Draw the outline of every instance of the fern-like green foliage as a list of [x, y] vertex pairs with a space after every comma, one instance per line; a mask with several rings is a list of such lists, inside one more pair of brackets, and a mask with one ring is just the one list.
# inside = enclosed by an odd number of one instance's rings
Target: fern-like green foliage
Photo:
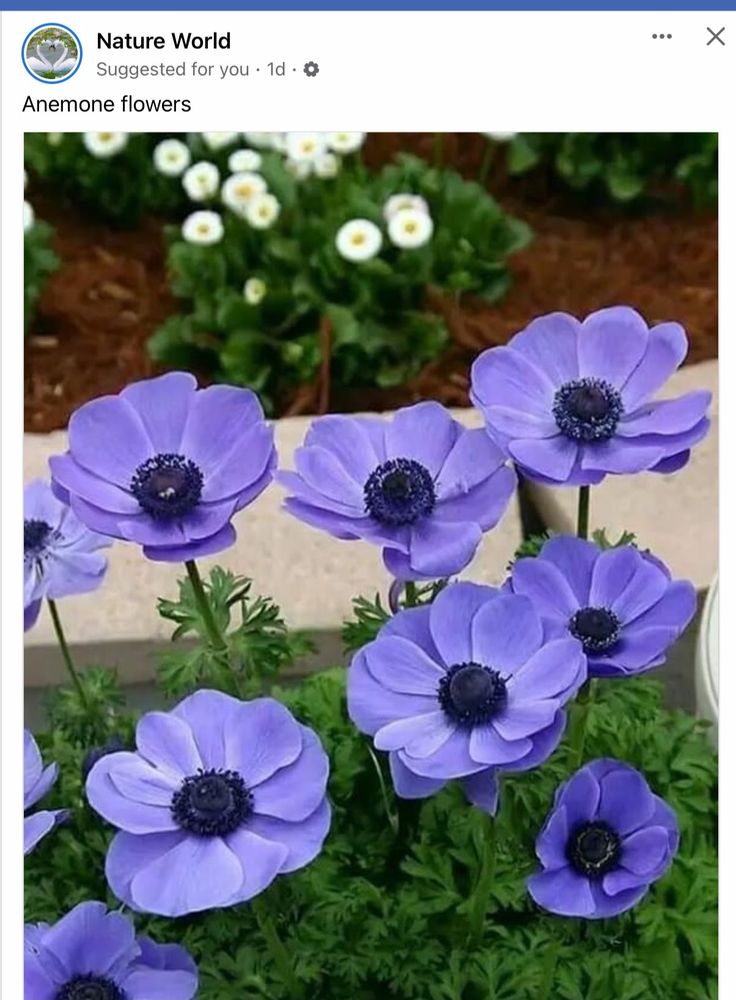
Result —
[[[288, 630], [278, 607], [268, 598], [252, 594], [252, 581], [215, 566], [204, 585], [210, 607], [218, 628], [225, 638], [228, 670], [222, 670], [222, 659], [212, 647], [207, 626], [189, 580], [179, 581], [179, 597], [177, 601], [159, 600], [158, 614], [177, 625], [172, 636], [172, 645], [160, 658], [158, 674], [159, 687], [167, 698], [178, 697], [204, 686], [220, 688], [240, 697], [252, 696], [294, 664], [298, 658], [311, 651], [313, 645], [302, 634]], [[186, 638], [196, 640], [193, 645], [177, 645], [178, 641]]]
[[[467, 804], [459, 788], [451, 787], [416, 807], [416, 833], [397, 855], [396, 818], [407, 819], [393, 796], [385, 760], [371, 753], [368, 740], [354, 729], [346, 714], [343, 669], [315, 675], [298, 686], [275, 692], [300, 719], [318, 732], [331, 759], [330, 795], [334, 809], [332, 829], [321, 856], [304, 871], [281, 878], [266, 894], [306, 996], [323, 1000], [586, 1000], [716, 1000], [716, 763], [700, 722], [663, 707], [660, 682], [642, 678], [600, 683], [590, 710], [585, 757], [613, 756], [632, 763], [676, 810], [682, 830], [681, 849], [671, 869], [634, 910], [614, 920], [591, 922], [553, 917], [537, 908], [526, 893], [525, 878], [535, 869], [534, 842], [558, 786], [575, 767], [565, 742], [545, 765], [532, 772], [503, 779], [501, 812], [496, 821], [498, 848], [496, 873], [481, 941], [468, 941], [468, 898], [476, 883], [491, 819]], [[46, 760], [57, 760], [62, 771], [58, 787], [43, 805], [72, 807], [71, 823], [49, 835], [27, 860], [26, 918], [53, 921], [82, 899], [108, 899], [103, 871], [106, 846], [113, 832], [86, 805], [79, 771], [85, 748], [57, 728], [39, 739]], [[200, 1000], [285, 1000], [287, 995], [263, 943], [249, 904], [172, 921], [136, 915], [137, 928], [159, 940], [181, 941], [198, 961], [201, 975]]]

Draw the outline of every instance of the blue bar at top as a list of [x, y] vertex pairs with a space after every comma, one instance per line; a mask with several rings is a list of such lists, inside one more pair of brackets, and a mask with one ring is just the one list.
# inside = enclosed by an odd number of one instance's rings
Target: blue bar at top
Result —
[[[105, 0], [70, 0], [70, 6], [63, 8], [64, 17], [75, 11], [162, 11], [169, 10], [214, 12], [219, 11], [441, 11], [664, 11], [695, 11], [701, 13], [705, 21], [709, 12], [735, 10], [736, 0], [706, 0], [707, 8], [702, 12], [696, 0], [647, 0], [637, 3], [632, 0], [539, 0], [523, 0], [515, 5], [507, 0], [402, 0], [282, 0], [269, 4], [259, 0], [212, 0], [211, 4], [203, 0]], [[11, 11], [25, 10], [49, 12], [50, 8], [42, 4], [31, 6], [18, 0], [0, 0], [0, 9]]]

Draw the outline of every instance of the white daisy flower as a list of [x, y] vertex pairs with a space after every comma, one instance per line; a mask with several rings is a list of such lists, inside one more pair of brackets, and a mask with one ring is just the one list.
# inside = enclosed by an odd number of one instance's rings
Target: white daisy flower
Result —
[[317, 132], [288, 132], [285, 137], [286, 151], [290, 159], [299, 162], [305, 161], [313, 162], [326, 152], [327, 145], [325, 133]]
[[363, 144], [367, 135], [363, 132], [331, 132], [327, 134], [327, 143], [330, 149], [341, 154], [347, 154], [357, 151]]
[[267, 184], [261, 175], [248, 172], [232, 174], [222, 185], [221, 196], [223, 203], [232, 210], [242, 215], [247, 205], [254, 196], [267, 192]]
[[88, 152], [98, 158], [108, 158], [113, 156], [120, 152], [127, 145], [128, 139], [128, 133], [122, 132], [85, 132], [83, 135], [83, 143]]
[[333, 153], [327, 152], [314, 161], [314, 173], [319, 177], [323, 179], [330, 179], [336, 177], [340, 169], [341, 164], [339, 158]]
[[485, 132], [484, 135], [493, 140], [500, 143], [509, 142], [513, 140], [517, 135], [519, 133], [513, 132]]
[[224, 232], [223, 222], [219, 214], [208, 210], [200, 210], [192, 213], [185, 219], [182, 225], [182, 236], [188, 243], [203, 245], [212, 245], [217, 243], [222, 239]]
[[218, 192], [220, 175], [217, 166], [207, 161], [199, 161], [186, 170], [182, 178], [182, 184], [188, 196], [195, 201], [203, 201], [215, 196]]
[[391, 241], [397, 247], [408, 249], [417, 248], [426, 244], [432, 237], [434, 226], [430, 216], [426, 211], [409, 208], [405, 208], [393, 214], [388, 223], [388, 234]]
[[153, 152], [153, 160], [156, 170], [163, 175], [173, 177], [180, 176], [191, 163], [191, 153], [187, 145], [180, 140], [171, 138], [158, 143]]
[[262, 164], [262, 158], [261, 154], [254, 150], [248, 149], [240, 149], [230, 154], [228, 161], [228, 166], [232, 173], [245, 172], [250, 172], [259, 170]]
[[24, 232], [26, 232], [32, 228], [35, 222], [35, 214], [31, 205], [28, 201], [24, 201], [23, 216], [23, 220]]
[[388, 198], [384, 205], [383, 210], [384, 218], [388, 221], [399, 211], [407, 210], [422, 211], [429, 215], [429, 207], [425, 199], [420, 196], [409, 193], [399, 193]]
[[267, 229], [275, 222], [279, 215], [281, 207], [275, 196], [269, 193], [260, 193], [250, 199], [245, 209], [245, 220], [253, 227], [259, 229]]
[[238, 136], [238, 132], [202, 132], [201, 134], [204, 142], [210, 150], [217, 151], [231, 144], [237, 140]]
[[338, 253], [345, 259], [356, 262], [368, 260], [377, 255], [382, 245], [382, 235], [380, 229], [370, 220], [359, 218], [345, 223], [339, 230], [336, 236], [335, 243]]
[[266, 295], [267, 289], [266, 283], [260, 278], [256, 277], [252, 277], [245, 282], [243, 290], [243, 295], [246, 301], [251, 305], [255, 306], [259, 305]]
[[284, 162], [284, 166], [287, 172], [296, 180], [304, 180], [312, 173], [314, 164], [308, 160], [299, 161], [288, 158]]

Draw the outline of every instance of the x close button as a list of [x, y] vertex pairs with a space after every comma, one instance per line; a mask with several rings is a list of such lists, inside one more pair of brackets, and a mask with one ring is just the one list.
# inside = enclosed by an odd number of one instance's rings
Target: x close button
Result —
[[725, 30], [725, 26], [716, 31], [709, 27], [707, 27], [710, 37], [706, 43], [708, 47], [715, 42], [716, 42], [723, 46], [726, 44], [722, 36]]

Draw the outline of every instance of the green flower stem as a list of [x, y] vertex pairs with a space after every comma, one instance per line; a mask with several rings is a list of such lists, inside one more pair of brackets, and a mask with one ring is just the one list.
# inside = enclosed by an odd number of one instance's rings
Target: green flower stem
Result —
[[263, 895], [252, 900], [253, 910], [270, 955], [286, 988], [293, 1000], [301, 1000], [304, 996], [304, 989], [297, 979], [293, 969], [289, 954], [279, 934], [270, 912], [270, 909], [266, 900]]
[[496, 875], [497, 846], [497, 828], [498, 818], [489, 817], [487, 826], [488, 832], [485, 842], [485, 846], [480, 875], [472, 898], [470, 910], [470, 934], [471, 942], [477, 945], [482, 937], [491, 889]]
[[194, 560], [185, 561], [185, 565], [195, 598], [203, 619], [210, 643], [215, 650], [224, 652], [227, 648], [225, 640], [216, 622], [197, 566]]
[[415, 607], [417, 604], [417, 587], [415, 582], [407, 580], [405, 590], [405, 603], [407, 607]]
[[537, 1000], [552, 1000], [554, 983], [558, 959], [559, 946], [557, 940], [552, 940], [549, 944], [544, 955], [541, 974], [539, 990], [537, 996]]
[[67, 671], [75, 688], [81, 704], [86, 712], [91, 715], [91, 707], [79, 674], [75, 666], [63, 629], [56, 602], [49, 598], [47, 602], [52, 620], [55, 633]]
[[241, 696], [239, 679], [231, 668], [226, 640], [216, 621], [202, 580], [197, 566], [194, 560], [185, 561], [185, 566], [196, 602], [200, 611], [210, 645], [214, 653], [214, 659], [222, 670], [224, 688], [237, 696]]
[[395, 813], [391, 806], [389, 794], [380, 761], [373, 750], [369, 743], [367, 746], [367, 750], [376, 772], [381, 792], [382, 800], [386, 816], [390, 827], [395, 837], [398, 837], [400, 828], [398, 808]]
[[579, 713], [571, 741], [574, 763], [577, 770], [582, 764], [584, 756], [587, 726], [590, 708], [595, 696], [594, 679], [590, 679], [581, 687], [577, 700], [577, 704], [579, 708]]
[[589, 530], [590, 486], [583, 486], [579, 488], [578, 501], [577, 524], [577, 536], [583, 539], [587, 539]]

